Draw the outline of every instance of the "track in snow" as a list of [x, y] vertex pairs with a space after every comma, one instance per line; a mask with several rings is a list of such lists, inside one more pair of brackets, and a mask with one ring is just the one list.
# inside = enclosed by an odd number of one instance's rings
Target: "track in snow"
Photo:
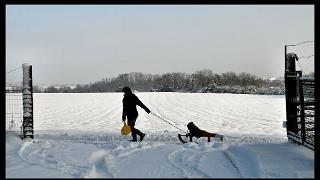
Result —
[[[193, 143], [185, 144], [154, 142], [130, 143], [126, 141], [118, 141], [100, 142], [90, 141], [84, 142], [80, 141], [36, 139], [25, 142], [19, 151], [19, 156], [25, 161], [32, 164], [38, 165], [44, 168], [54, 169], [62, 173], [70, 175], [72, 177], [105, 177], [109, 178], [120, 177], [167, 177], [202, 178], [219, 177], [219, 171], [224, 173], [224, 178], [226, 173], [232, 178], [241, 177], [235, 166], [225, 154], [224, 149], [221, 143], [200, 144], [200, 145]], [[213, 167], [202, 167], [203, 161], [207, 159], [211, 160]], [[146, 168], [146, 172], [137, 169], [135, 168]], [[126, 172], [127, 169], [128, 174], [120, 174], [120, 172]], [[159, 167], [155, 162], [161, 162]], [[137, 166], [132, 166], [132, 164], [137, 164]], [[153, 164], [152, 168], [149, 164]], [[138, 174], [133, 173], [138, 171]], [[145, 162], [138, 162], [142, 160]]]

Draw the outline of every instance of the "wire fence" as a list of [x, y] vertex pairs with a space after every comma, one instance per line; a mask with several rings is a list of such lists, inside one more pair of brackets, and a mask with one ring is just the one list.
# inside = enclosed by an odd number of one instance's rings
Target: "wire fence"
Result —
[[23, 99], [21, 87], [17, 86], [6, 86], [6, 130], [15, 132], [19, 135], [22, 135], [23, 112]]

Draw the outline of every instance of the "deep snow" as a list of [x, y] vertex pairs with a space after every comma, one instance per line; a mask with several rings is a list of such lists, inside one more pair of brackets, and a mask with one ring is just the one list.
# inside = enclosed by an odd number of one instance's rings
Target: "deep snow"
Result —
[[285, 129], [281, 126], [285, 118], [285, 107], [284, 96], [270, 96], [223, 94], [153, 93], [136, 93], [139, 98], [148, 106], [151, 111], [172, 122], [181, 129], [187, 130], [186, 124], [191, 121], [201, 128], [211, 132], [216, 132], [225, 135], [225, 141], [214, 140], [208, 143], [204, 138], [194, 139], [198, 144], [194, 143], [182, 144], [177, 140], [177, 133], [182, 133], [162, 120], [144, 112], [142, 109], [138, 109], [140, 115], [137, 122], [137, 127], [148, 134], [143, 142], [133, 143], [128, 142], [131, 136], [120, 136], [121, 123], [122, 93], [103, 93], [99, 94], [34, 94], [35, 139], [21, 141], [14, 133], [6, 131], [6, 178], [38, 177], [47, 178], [72, 177], [91, 178], [104, 177], [108, 178], [133, 177], [151, 178], [155, 177], [172, 178], [190, 178], [194, 177], [211, 178], [254, 178], [266, 177], [279, 178], [314, 177], [314, 151], [307, 148], [287, 141]]

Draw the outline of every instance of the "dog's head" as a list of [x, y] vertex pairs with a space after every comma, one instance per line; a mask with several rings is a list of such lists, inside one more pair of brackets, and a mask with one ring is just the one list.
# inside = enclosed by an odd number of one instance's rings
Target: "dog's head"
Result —
[[189, 122], [187, 126], [188, 129], [191, 130], [189, 129], [194, 129], [194, 125], [195, 126], [193, 122]]

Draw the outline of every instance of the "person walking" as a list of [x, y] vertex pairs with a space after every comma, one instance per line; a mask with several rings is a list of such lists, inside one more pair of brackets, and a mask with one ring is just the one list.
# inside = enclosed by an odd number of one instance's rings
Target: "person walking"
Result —
[[122, 101], [123, 102], [123, 106], [122, 121], [128, 120], [128, 125], [130, 126], [132, 135], [131, 133], [133, 139], [130, 141], [135, 142], [137, 142], [137, 133], [140, 137], [140, 141], [142, 141], [144, 138], [146, 134], [143, 133], [139, 130], [134, 127], [138, 116], [138, 112], [136, 108], [136, 105], [140, 106], [142, 108], [148, 113], [152, 112], [139, 100], [139, 99], [136, 95], [132, 93], [131, 89], [128, 87], [124, 87], [122, 90], [123, 93], [124, 91], [124, 97]]

